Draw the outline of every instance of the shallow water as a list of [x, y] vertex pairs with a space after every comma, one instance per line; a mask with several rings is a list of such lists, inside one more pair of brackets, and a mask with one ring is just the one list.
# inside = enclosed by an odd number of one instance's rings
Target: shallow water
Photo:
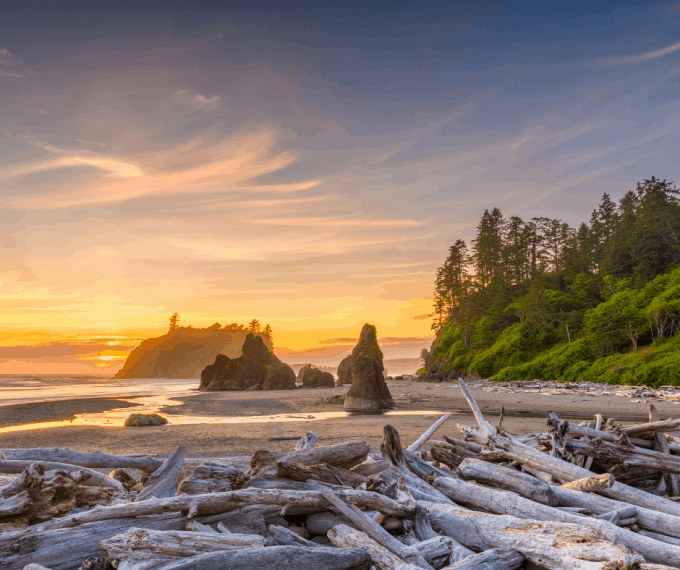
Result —
[[[159, 413], [162, 408], [184, 405], [182, 401], [176, 398], [186, 395], [186, 391], [181, 391], [173, 394], [127, 398], [119, 398], [122, 401], [139, 404], [135, 407], [117, 408], [98, 413], [89, 413], [77, 415], [71, 420], [32, 423], [0, 428], [0, 433], [8, 433], [12, 432], [61, 427], [82, 426], [119, 428], [124, 426], [125, 419], [132, 413]], [[365, 415], [382, 415], [389, 416], [412, 415], [421, 415], [437, 417], [446, 412], [439, 412], [430, 410], [416, 411], [406, 411], [393, 410], [384, 412], [352, 412], [340, 411], [305, 413], [295, 413], [255, 416], [196, 416], [164, 414], [170, 425], [225, 424], [269, 423], [280, 422], [301, 422], [320, 421], [338, 418]]]
[[137, 394], [187, 394], [198, 389], [199, 379], [119, 379], [91, 376], [41, 375], [0, 375], [0, 406], [7, 405], [29, 403], [41, 401], [52, 401], [78, 398], [131, 396]]

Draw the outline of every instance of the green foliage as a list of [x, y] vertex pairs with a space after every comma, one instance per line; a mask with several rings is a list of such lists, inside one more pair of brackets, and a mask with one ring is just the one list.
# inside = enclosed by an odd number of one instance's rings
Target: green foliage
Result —
[[416, 371], [416, 375], [421, 375], [425, 373], [425, 367], [424, 367], [422, 368], [421, 368]]
[[672, 351], [680, 328], [680, 242], [680, 194], [671, 183], [652, 177], [624, 196], [617, 205], [606, 193], [589, 221], [574, 229], [558, 220], [536, 217], [526, 223], [517, 217], [504, 218], [500, 210], [484, 211], [470, 255], [462, 239], [450, 248], [445, 264], [438, 270], [435, 285], [435, 323], [438, 336], [426, 365], [442, 372], [470, 370], [476, 374], [497, 379], [525, 379], [602, 380], [640, 384], [675, 383], [680, 371]]

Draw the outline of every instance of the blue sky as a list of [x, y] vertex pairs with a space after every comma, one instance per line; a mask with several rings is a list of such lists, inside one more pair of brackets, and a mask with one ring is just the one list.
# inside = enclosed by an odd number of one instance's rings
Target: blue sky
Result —
[[645, 177], [677, 178], [680, 117], [680, 3], [575, 2], [410, 2], [314, 3], [118, 2], [113, 8], [87, 2], [28, 3], [0, 9], [0, 185], [3, 259], [0, 265], [0, 308], [8, 340], [34, 330], [137, 332], [164, 328], [168, 315], [176, 310], [197, 326], [262, 318], [278, 331], [282, 347], [299, 349], [357, 332], [367, 320], [391, 338], [429, 337], [428, 313], [434, 272], [456, 238], [470, 240], [483, 209], [497, 206], [507, 215], [556, 217], [575, 225], [588, 218], [605, 191], [619, 197]]

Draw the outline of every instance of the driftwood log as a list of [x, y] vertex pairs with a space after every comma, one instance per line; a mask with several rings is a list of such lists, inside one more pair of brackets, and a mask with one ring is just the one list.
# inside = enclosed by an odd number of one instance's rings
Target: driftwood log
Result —
[[134, 500], [137, 501], [143, 501], [152, 498], [164, 498], [174, 496], [177, 487], [177, 483], [183, 466], [186, 455], [186, 445], [181, 445], [170, 456], [152, 475], [146, 482], [144, 487]]
[[336, 570], [370, 570], [370, 557], [360, 549], [323, 549], [294, 546], [270, 546], [270, 547], [208, 553], [184, 559], [166, 564], [157, 568], [164, 570], [279, 570], [284, 568], [288, 570], [309, 570], [313, 569]]
[[[120, 482], [96, 471], [89, 471], [91, 477], [86, 481], [82, 481], [81, 485], [90, 486], [106, 487], [111, 489], [115, 492], [124, 493], [126, 490]], [[19, 474], [23, 472], [32, 465], [36, 461], [30, 460], [4, 460], [0, 459], [0, 473], [11, 474]], [[75, 465], [48, 461], [44, 462], [40, 461], [46, 471], [63, 471], [73, 473], [83, 471], [82, 467]]]
[[554, 570], [608, 570], [612, 568], [630, 568], [634, 563], [644, 561], [641, 557], [626, 548], [600, 538], [597, 533], [574, 524], [544, 522], [522, 519], [506, 515], [502, 516], [470, 511], [458, 506], [419, 502], [428, 512], [434, 528], [470, 548], [485, 550], [489, 548], [501, 548], [519, 551], [531, 562], [537, 566]]
[[145, 456], [136, 456], [114, 455], [98, 452], [79, 452], [68, 449], [50, 448], [35, 448], [33, 449], [0, 449], [1, 453], [9, 460], [21, 460], [64, 463], [92, 468], [115, 468], [122, 467], [137, 469], [149, 473], [156, 471], [163, 462], [157, 458]]
[[516, 570], [521, 567], [525, 559], [524, 555], [517, 551], [509, 549], [491, 549], [456, 563], [448, 567], [447, 570]]

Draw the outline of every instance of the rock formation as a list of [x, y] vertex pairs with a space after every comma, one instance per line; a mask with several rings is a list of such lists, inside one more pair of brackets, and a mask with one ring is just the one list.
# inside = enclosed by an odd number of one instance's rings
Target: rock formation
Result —
[[168, 420], [164, 417], [157, 414], [148, 414], [139, 413], [135, 414], [131, 414], [124, 422], [124, 426], [158, 426], [168, 424]]
[[[145, 340], [130, 353], [122, 369], [116, 374], [114, 378], [199, 378], [203, 369], [214, 361], [218, 353], [233, 358], [239, 357], [248, 331], [230, 327], [221, 329], [214, 326], [197, 330], [190, 327], [180, 327], [160, 337]], [[265, 337], [263, 341], [271, 351], [272, 347], [269, 339]]]
[[333, 387], [336, 385], [332, 374], [319, 370], [320, 369], [309, 368], [304, 373], [302, 379], [303, 386], [315, 388], [318, 387]]
[[385, 409], [394, 408], [395, 404], [384, 380], [383, 373], [383, 354], [378, 345], [376, 328], [366, 323], [362, 329], [358, 343], [352, 352], [352, 384], [345, 398], [344, 408], [351, 411], [377, 411]]
[[310, 364], [306, 364], [301, 367], [299, 371], [298, 370], [297, 380], [302, 380], [304, 376], [305, 372], [312, 369], [312, 365]]
[[350, 354], [341, 361], [337, 369], [338, 381], [341, 384], [352, 384], [352, 374], [353, 356]]
[[200, 390], [246, 390], [256, 385], [260, 385], [264, 390], [285, 389], [291, 389], [295, 387], [296, 376], [291, 367], [278, 359], [265, 344], [262, 338], [251, 333], [246, 337], [240, 357], [233, 359], [222, 354], [218, 354], [213, 364], [206, 367], [201, 374]]

